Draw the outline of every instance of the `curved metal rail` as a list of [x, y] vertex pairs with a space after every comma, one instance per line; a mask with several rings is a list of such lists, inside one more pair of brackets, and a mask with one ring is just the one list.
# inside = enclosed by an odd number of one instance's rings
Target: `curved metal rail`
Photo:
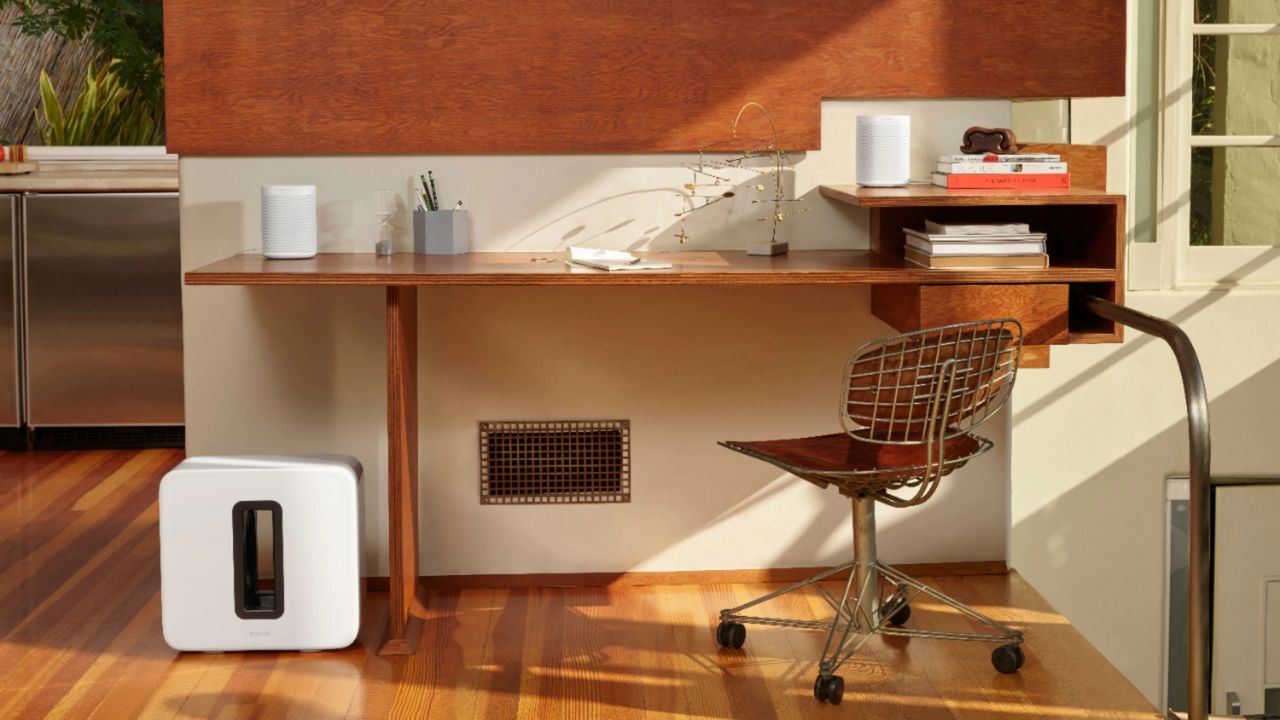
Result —
[[1188, 685], [1188, 720], [1204, 720], [1208, 719], [1210, 683], [1208, 658], [1211, 621], [1210, 613], [1211, 571], [1212, 566], [1209, 510], [1210, 496], [1210, 435], [1207, 393], [1198, 356], [1188, 336], [1173, 323], [1094, 296], [1086, 296], [1084, 300], [1086, 308], [1101, 317], [1164, 340], [1175, 355], [1181, 374], [1187, 409], [1190, 454], [1189, 473], [1189, 518]]

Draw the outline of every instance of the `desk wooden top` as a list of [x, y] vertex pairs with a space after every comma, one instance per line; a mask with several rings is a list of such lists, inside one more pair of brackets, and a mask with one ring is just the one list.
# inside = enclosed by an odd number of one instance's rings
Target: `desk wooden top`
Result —
[[749, 256], [740, 251], [636, 253], [643, 258], [669, 262], [674, 266], [668, 270], [611, 272], [565, 266], [562, 253], [473, 253], [455, 256], [429, 256], [404, 253], [382, 258], [370, 253], [324, 253], [305, 260], [270, 260], [256, 254], [237, 255], [187, 272], [184, 281], [189, 285], [363, 285], [390, 286], [427, 285], [783, 285], [836, 284], [985, 284], [1115, 282], [1115, 268], [1062, 266], [1036, 270], [931, 270], [865, 250], [794, 251], [782, 256]]

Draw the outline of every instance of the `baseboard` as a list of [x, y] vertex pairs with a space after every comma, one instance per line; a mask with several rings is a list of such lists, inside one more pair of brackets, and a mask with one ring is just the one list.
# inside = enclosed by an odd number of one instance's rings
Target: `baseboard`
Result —
[[5, 428], [0, 428], [0, 450], [16, 452], [22, 452], [28, 450], [28, 437], [26, 427], [16, 428]]
[[[424, 576], [419, 579], [424, 587], [436, 589], [567, 587], [638, 586], [667, 585], [702, 585], [736, 583], [775, 583], [794, 582], [811, 576], [825, 569], [816, 567], [757, 569], [653, 572], [519, 574], [452, 575]], [[965, 561], [948, 563], [922, 563], [893, 565], [900, 571], [916, 577], [999, 575], [1009, 573], [1006, 561]], [[368, 590], [387, 590], [390, 582], [386, 576], [366, 577]]]

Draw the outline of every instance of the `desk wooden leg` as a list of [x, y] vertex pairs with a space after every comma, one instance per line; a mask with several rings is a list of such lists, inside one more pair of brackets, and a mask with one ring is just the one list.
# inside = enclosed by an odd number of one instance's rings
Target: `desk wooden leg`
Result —
[[388, 414], [388, 486], [390, 579], [389, 616], [388, 624], [378, 655], [407, 655], [415, 652], [423, 621], [412, 614], [417, 606], [418, 564], [417, 490], [418, 486], [417, 393], [417, 293], [415, 287], [386, 287]]

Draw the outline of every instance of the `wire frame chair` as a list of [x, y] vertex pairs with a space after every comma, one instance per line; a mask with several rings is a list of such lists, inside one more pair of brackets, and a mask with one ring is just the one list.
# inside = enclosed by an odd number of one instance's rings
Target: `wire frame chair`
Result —
[[1020, 359], [1022, 328], [1017, 320], [1004, 319], [957, 324], [917, 331], [868, 343], [854, 353], [846, 365], [840, 417], [846, 432], [857, 439], [886, 444], [917, 444], [948, 439], [968, 432], [998, 411], [1010, 394]]
[[[880, 488], [864, 479], [861, 490], [894, 507], [904, 507], [924, 502], [934, 494], [942, 477], [991, 446], [984, 438], [966, 457], [945, 458], [947, 441], [965, 435], [996, 413], [1008, 401], [1021, 357], [1022, 325], [1015, 319], [1000, 319], [949, 325], [912, 332], [867, 343], [856, 351], [846, 364], [840, 407], [840, 421], [846, 433], [858, 440], [878, 444], [927, 446], [925, 468], [910, 467], [879, 474]], [[916, 492], [905, 497], [893, 493], [906, 487]]]
[[[833, 485], [852, 499], [854, 560], [722, 612], [716, 640], [724, 647], [741, 647], [745, 639], [744, 623], [828, 630], [813, 693], [819, 701], [838, 703], [843, 694], [843, 679], [834, 673], [875, 634], [1004, 643], [992, 652], [992, 663], [999, 672], [1015, 672], [1023, 664], [1022, 634], [880, 561], [876, 555], [875, 502], [902, 508], [924, 502], [936, 492], [940, 479], [991, 447], [991, 442], [970, 432], [1001, 409], [1011, 394], [1021, 356], [1023, 328], [1015, 319], [997, 319], [932, 328], [874, 341], [859, 348], [846, 364], [839, 404], [840, 421], [848, 440], [839, 434], [791, 441], [723, 442], [723, 446], [771, 463], [822, 487]], [[905, 628], [911, 600], [923, 593], [986, 626], [992, 633], [944, 632]], [[831, 621], [746, 615], [745, 611], [779, 596], [811, 586], [836, 612]], [[848, 569], [843, 596], [833, 596], [820, 583]], [[847, 455], [820, 452], [815, 444], [848, 445]], [[868, 447], [897, 448], [896, 452], [866, 454]]]

